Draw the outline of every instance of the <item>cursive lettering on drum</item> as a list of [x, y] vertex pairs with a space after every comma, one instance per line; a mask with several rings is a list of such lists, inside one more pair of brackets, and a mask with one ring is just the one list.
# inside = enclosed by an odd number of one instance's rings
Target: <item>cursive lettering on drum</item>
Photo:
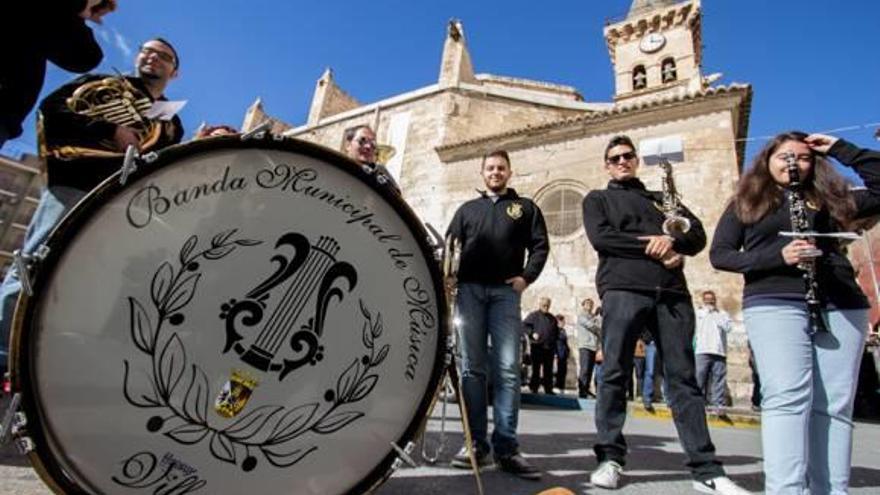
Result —
[[416, 369], [419, 363], [419, 357], [421, 353], [423, 338], [430, 335], [430, 331], [436, 327], [436, 317], [432, 310], [430, 291], [425, 289], [419, 279], [414, 277], [409, 277], [404, 280], [403, 286], [407, 300], [409, 324], [409, 343], [404, 376], [411, 381], [416, 378]]
[[230, 176], [230, 167], [226, 166], [220, 177], [215, 180], [176, 190], [167, 193], [161, 188], [154, 184], [150, 184], [136, 191], [129, 202], [126, 211], [127, 219], [130, 225], [138, 229], [146, 227], [155, 217], [164, 215], [173, 207], [178, 207], [186, 205], [202, 198], [231, 191], [244, 190], [247, 186], [247, 181], [245, 177]]
[[159, 461], [153, 453], [145, 451], [133, 455], [122, 462], [122, 472], [120, 476], [112, 476], [112, 480], [119, 485], [132, 489], [144, 490], [152, 495], [183, 495], [198, 491], [206, 485], [207, 481], [201, 479], [196, 475], [197, 469], [167, 453]]
[[[290, 192], [314, 199], [336, 209], [347, 216], [345, 223], [357, 225], [370, 233], [379, 243], [386, 244], [399, 242], [404, 238], [398, 234], [389, 232], [387, 228], [379, 223], [374, 213], [365, 206], [355, 205], [347, 194], [337, 192], [323, 188], [315, 182], [320, 178], [318, 173], [314, 168], [298, 168], [282, 163], [271, 169], [263, 169], [256, 174], [256, 184], [265, 189], [276, 189]], [[395, 267], [404, 271], [410, 266], [406, 259], [414, 255], [395, 248], [389, 248], [388, 253]]]

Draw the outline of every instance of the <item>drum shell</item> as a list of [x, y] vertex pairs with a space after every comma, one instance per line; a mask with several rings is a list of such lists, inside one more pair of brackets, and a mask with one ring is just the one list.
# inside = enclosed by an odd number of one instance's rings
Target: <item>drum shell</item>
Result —
[[[433, 298], [436, 320], [436, 345], [424, 351], [434, 363], [423, 394], [418, 400], [417, 412], [395, 443], [401, 445], [413, 439], [424, 426], [432, 398], [439, 386], [444, 358], [447, 325], [444, 310], [446, 303], [438, 269], [432, 262], [434, 254], [427, 235], [413, 211], [389, 189], [374, 182], [374, 177], [340, 154], [306, 142], [288, 139], [243, 140], [236, 136], [213, 138], [173, 147], [161, 152], [155, 160], [140, 167], [128, 180], [129, 186], [120, 186], [117, 174], [103, 183], [66, 216], [46, 242], [50, 252], [31, 271], [35, 296], [21, 295], [15, 316], [11, 341], [10, 372], [13, 390], [22, 393], [22, 410], [29, 420], [27, 435], [33, 440], [35, 448], [28, 456], [43, 480], [57, 493], [86, 493], [91, 491], [67, 471], [58, 458], [61, 447], [54, 445], [45, 423], [45, 405], [36, 392], [40, 380], [33, 342], [38, 331], [35, 326], [43, 305], [42, 297], [65, 254], [67, 246], [76, 241], [81, 230], [104, 205], [130, 190], [131, 185], [176, 164], [182, 160], [224, 150], [272, 150], [301, 154], [327, 163], [333, 170], [342, 171], [369, 187], [376, 198], [388, 204], [406, 225], [415, 240], [422, 259], [430, 261], [425, 265], [430, 273], [430, 291]], [[351, 489], [351, 493], [362, 493], [382, 482], [390, 473], [390, 467], [396, 456], [390, 449], [376, 464], [375, 468]]]

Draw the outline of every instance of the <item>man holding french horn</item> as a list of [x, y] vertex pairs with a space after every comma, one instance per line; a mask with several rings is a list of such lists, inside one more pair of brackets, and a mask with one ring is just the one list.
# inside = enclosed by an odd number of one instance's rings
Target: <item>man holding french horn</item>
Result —
[[692, 338], [695, 324], [694, 310], [683, 271], [684, 256], [694, 256], [706, 246], [706, 237], [702, 224], [689, 210], [677, 202], [669, 171], [666, 165], [668, 187], [664, 185], [664, 193], [649, 191], [637, 177], [639, 158], [634, 144], [626, 135], [612, 138], [605, 150], [605, 168], [611, 178], [606, 189], [591, 191], [583, 201], [583, 214], [586, 233], [599, 258], [596, 283], [604, 311], [602, 327], [602, 347], [604, 362], [595, 413], [598, 441], [594, 448], [599, 465], [590, 478], [592, 485], [612, 489], [617, 488], [628, 447], [622, 432], [626, 415], [626, 386], [633, 369], [633, 356], [637, 338], [646, 327], [653, 330], [665, 367], [669, 393], [668, 397], [679, 436], [694, 478], [694, 488], [703, 493], [734, 494], [747, 493], [726, 477], [709, 435], [701, 393], [696, 384]]
[[[66, 213], [93, 188], [122, 167], [124, 153], [130, 144], [142, 153], [159, 149], [181, 142], [183, 131], [181, 120], [175, 115], [165, 115], [164, 119], [150, 116], [156, 101], [164, 100], [164, 91], [169, 82], [177, 76], [179, 65], [177, 52], [169, 42], [156, 37], [142, 45], [135, 59], [136, 77], [89, 74], [80, 77], [54, 91], [41, 102], [38, 123], [41, 135], [40, 152], [46, 160], [48, 175], [47, 186], [27, 229], [21, 253], [26, 256], [35, 252]], [[17, 270], [14, 266], [9, 269], [0, 289], [0, 354], [4, 370], [7, 350], [7, 339], [16, 302], [21, 286]]]

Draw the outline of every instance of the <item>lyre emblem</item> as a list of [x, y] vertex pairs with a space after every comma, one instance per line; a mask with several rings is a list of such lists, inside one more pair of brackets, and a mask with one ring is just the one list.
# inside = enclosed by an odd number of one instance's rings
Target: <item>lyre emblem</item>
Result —
[[[350, 263], [337, 261], [335, 257], [339, 250], [339, 245], [334, 238], [322, 236], [313, 246], [305, 236], [298, 233], [287, 233], [276, 242], [276, 249], [286, 246], [293, 247], [293, 256], [289, 258], [279, 253], [270, 259], [278, 265], [278, 269], [240, 301], [233, 300], [221, 306], [221, 319], [226, 320], [226, 342], [222, 353], [233, 351], [246, 363], [261, 371], [278, 372], [280, 381], [293, 371], [307, 364], [314, 365], [323, 358], [323, 346], [318, 342], [322, 334], [329, 303], [334, 299], [341, 302], [346, 292], [335, 284], [340, 279], [347, 281], [347, 293], [353, 290], [357, 282], [357, 273]], [[303, 324], [298, 323], [313, 299], [313, 311]], [[264, 319], [270, 298], [278, 301], [268, 318]], [[257, 333], [251, 328], [261, 324], [262, 328]], [[249, 336], [250, 343], [245, 343], [245, 335]]]

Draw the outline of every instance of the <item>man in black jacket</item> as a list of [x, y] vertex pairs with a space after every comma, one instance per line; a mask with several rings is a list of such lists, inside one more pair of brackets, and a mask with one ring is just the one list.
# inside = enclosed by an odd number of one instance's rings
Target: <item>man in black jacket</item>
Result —
[[[3, 62], [0, 66], [0, 147], [8, 140], [19, 136], [22, 132], [22, 122], [33, 107], [43, 84], [47, 60], [61, 68], [73, 72], [82, 73], [93, 69], [102, 61], [103, 53], [86, 21], [100, 22], [102, 17], [116, 9], [116, 0], [28, 0], [4, 2], [4, 17], [7, 21], [7, 27], [0, 30], [0, 45], [2, 49]], [[13, 23], [18, 27], [12, 30]]]
[[[50, 153], [46, 156], [48, 176], [47, 186], [28, 227], [21, 250], [25, 255], [36, 251], [63, 216], [89, 191], [121, 167], [122, 155], [128, 145], [140, 145], [138, 135], [134, 128], [75, 113], [66, 101], [82, 85], [116, 76], [91, 74], [80, 77], [56, 90], [41, 102], [40, 107], [44, 122], [44, 144]], [[177, 53], [169, 42], [158, 37], [143, 44], [135, 60], [138, 77], [125, 77], [127, 82], [152, 102], [164, 99], [163, 93], [170, 80], [176, 77], [179, 64]], [[21, 287], [17, 271], [10, 267], [0, 289], [0, 369], [6, 369], [7, 339], [16, 300]], [[176, 114], [173, 118], [156, 122], [159, 131], [157, 141], [141, 152], [156, 150], [180, 142], [184, 130]], [[79, 151], [86, 149], [117, 153], [112, 156], [95, 156]]]
[[[457, 275], [458, 293], [456, 302], [459, 320], [458, 329], [461, 357], [462, 392], [468, 408], [468, 421], [472, 432], [476, 456], [481, 466], [489, 464], [490, 445], [487, 441], [487, 377], [492, 372], [494, 428], [491, 441], [495, 459], [501, 469], [527, 479], [538, 479], [542, 474], [520, 455], [516, 434], [521, 383], [520, 368], [521, 354], [520, 345], [522, 332], [520, 301], [522, 292], [537, 279], [546, 261], [549, 250], [546, 227], [541, 211], [531, 200], [521, 197], [507, 185], [512, 174], [508, 153], [500, 150], [485, 155], [481, 167], [481, 175], [488, 190], [480, 192], [480, 196], [463, 204], [456, 212], [446, 233], [457, 239], [461, 246], [460, 268]], [[452, 466], [470, 468], [466, 446], [453, 459]], [[487, 348], [490, 335], [492, 344], [490, 358]]]
[[683, 256], [693, 256], [705, 247], [706, 237], [700, 220], [684, 207], [679, 211], [691, 221], [688, 232], [663, 233], [661, 228], [665, 217], [660, 207], [663, 203], [661, 193], [647, 191], [637, 176], [639, 161], [634, 144], [626, 135], [611, 139], [605, 150], [605, 167], [611, 178], [606, 190], [591, 191], [583, 201], [583, 214], [586, 233], [599, 258], [596, 282], [604, 311], [602, 328], [604, 364], [595, 413], [598, 441], [594, 447], [599, 466], [591, 475], [592, 485], [613, 489], [617, 487], [628, 446], [622, 432], [626, 414], [626, 386], [632, 371], [636, 341], [645, 327], [654, 329], [667, 374], [670, 404], [679, 436], [694, 478], [694, 488], [705, 493], [736, 494], [746, 493], [726, 477], [709, 436], [701, 393], [696, 383], [692, 340], [695, 324], [694, 311], [683, 271]]
[[556, 352], [559, 329], [556, 317], [550, 313], [551, 301], [548, 297], [540, 297], [538, 309], [530, 313], [523, 322], [523, 330], [530, 340], [530, 351], [532, 362], [532, 372], [529, 387], [533, 393], [537, 393], [540, 386], [543, 386], [545, 393], [549, 395], [554, 395], [553, 388], [553, 363]]

